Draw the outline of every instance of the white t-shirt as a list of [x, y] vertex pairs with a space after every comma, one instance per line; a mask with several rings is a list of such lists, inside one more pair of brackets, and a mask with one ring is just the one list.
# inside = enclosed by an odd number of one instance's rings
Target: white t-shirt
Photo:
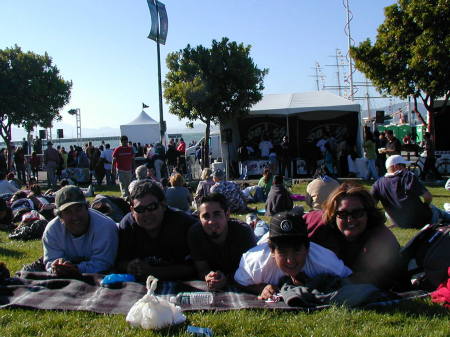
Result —
[[264, 141], [264, 140], [259, 143], [259, 148], [261, 152], [261, 156], [264, 157], [268, 157], [269, 155], [270, 149], [274, 148], [273, 147], [272, 143], [269, 141]]
[[[254, 247], [242, 255], [239, 267], [235, 273], [234, 280], [243, 286], [247, 286], [259, 284], [267, 284], [278, 285], [280, 280], [286, 274], [277, 266], [267, 242]], [[299, 271], [304, 272], [307, 277], [314, 277], [321, 274], [330, 274], [342, 277], [348, 277], [352, 272], [333, 252], [315, 243], [310, 242], [310, 246], [304, 267]]]
[[104, 163], [104, 169], [107, 170], [111, 170], [112, 166], [111, 167], [112, 159], [113, 150], [109, 149], [105, 149], [105, 150], [101, 152], [100, 158], [102, 158], [109, 162], [108, 163]]

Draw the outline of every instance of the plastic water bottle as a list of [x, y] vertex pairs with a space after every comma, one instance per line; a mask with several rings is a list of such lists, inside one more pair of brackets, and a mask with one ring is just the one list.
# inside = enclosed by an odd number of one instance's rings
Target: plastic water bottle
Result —
[[178, 305], [182, 305], [201, 306], [211, 305], [213, 302], [213, 293], [209, 292], [180, 292], [182, 293], [178, 293], [176, 297], [171, 297], [170, 301]]

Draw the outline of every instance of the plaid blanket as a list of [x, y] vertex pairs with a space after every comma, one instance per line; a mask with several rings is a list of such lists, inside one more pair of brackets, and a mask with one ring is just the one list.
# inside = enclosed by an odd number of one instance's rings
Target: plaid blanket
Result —
[[[116, 289], [101, 287], [100, 283], [104, 275], [96, 274], [85, 274], [79, 279], [65, 279], [56, 277], [47, 273], [29, 272], [20, 272], [16, 280], [8, 285], [0, 286], [0, 308], [25, 308], [49, 310], [88, 311], [99, 313], [120, 314], [127, 314], [132, 305], [146, 294], [146, 289], [144, 285], [134, 282], [123, 283]], [[273, 303], [259, 300], [255, 295], [241, 292], [237, 288], [229, 287], [226, 291], [214, 293], [212, 304], [197, 305], [181, 304], [182, 311], [211, 310], [217, 311], [255, 308], [264, 309], [301, 310], [311, 311], [329, 307], [329, 305], [324, 305], [306, 308], [290, 307], [282, 301]], [[156, 294], [169, 300], [171, 296], [175, 296], [180, 292], [195, 292], [206, 291], [206, 283], [201, 281], [189, 281], [187, 282], [159, 282]], [[386, 298], [379, 302], [369, 304], [369, 306], [378, 305], [389, 305], [403, 300], [427, 296], [427, 292], [415, 291], [399, 294], [391, 298]]]

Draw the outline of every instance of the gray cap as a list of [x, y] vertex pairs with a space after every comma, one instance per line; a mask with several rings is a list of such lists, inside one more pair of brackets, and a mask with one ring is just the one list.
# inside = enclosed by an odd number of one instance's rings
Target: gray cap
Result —
[[221, 169], [215, 169], [212, 174], [213, 178], [216, 178], [221, 179], [225, 178], [225, 172]]
[[87, 203], [84, 195], [80, 188], [76, 186], [72, 185], [67, 185], [62, 188], [56, 192], [55, 199], [56, 208], [59, 212], [64, 210], [69, 207], [76, 204], [82, 204], [86, 205]]

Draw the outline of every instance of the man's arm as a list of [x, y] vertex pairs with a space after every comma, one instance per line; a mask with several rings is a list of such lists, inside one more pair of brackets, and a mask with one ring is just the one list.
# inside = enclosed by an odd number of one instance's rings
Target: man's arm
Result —
[[270, 298], [274, 295], [279, 291], [278, 287], [271, 284], [267, 284], [263, 283], [259, 284], [244, 286], [238, 284], [239, 287], [245, 291], [253, 294], [258, 295], [258, 299], [262, 300], [266, 300]]
[[161, 280], [184, 280], [191, 279], [195, 277], [195, 271], [193, 265], [188, 263], [169, 265], [171, 266], [152, 266], [147, 262], [140, 259], [135, 259], [128, 262], [126, 269], [127, 273], [135, 275], [139, 280], [145, 280], [150, 274]]
[[200, 280], [204, 280], [207, 284], [208, 288], [211, 290], [219, 290], [225, 287], [227, 283], [228, 279], [224, 273], [220, 271], [212, 271], [207, 261], [194, 261], [194, 265]]
[[112, 267], [116, 258], [118, 243], [118, 239], [117, 228], [115, 224], [111, 222], [111, 223], [102, 223], [103, 230], [94, 235], [92, 251], [89, 261], [84, 261], [78, 264], [78, 268], [81, 273], [97, 273], [106, 271]]
[[64, 251], [62, 245], [65, 241], [63, 235], [59, 232], [58, 227], [56, 223], [54, 223], [44, 232], [42, 240], [44, 253], [43, 256], [43, 261], [47, 272], [52, 272], [52, 263], [56, 260], [65, 257]]
[[428, 204], [429, 206], [431, 203], [433, 198], [431, 193], [427, 190], [422, 194], [422, 197], [424, 201], [424, 203]]

